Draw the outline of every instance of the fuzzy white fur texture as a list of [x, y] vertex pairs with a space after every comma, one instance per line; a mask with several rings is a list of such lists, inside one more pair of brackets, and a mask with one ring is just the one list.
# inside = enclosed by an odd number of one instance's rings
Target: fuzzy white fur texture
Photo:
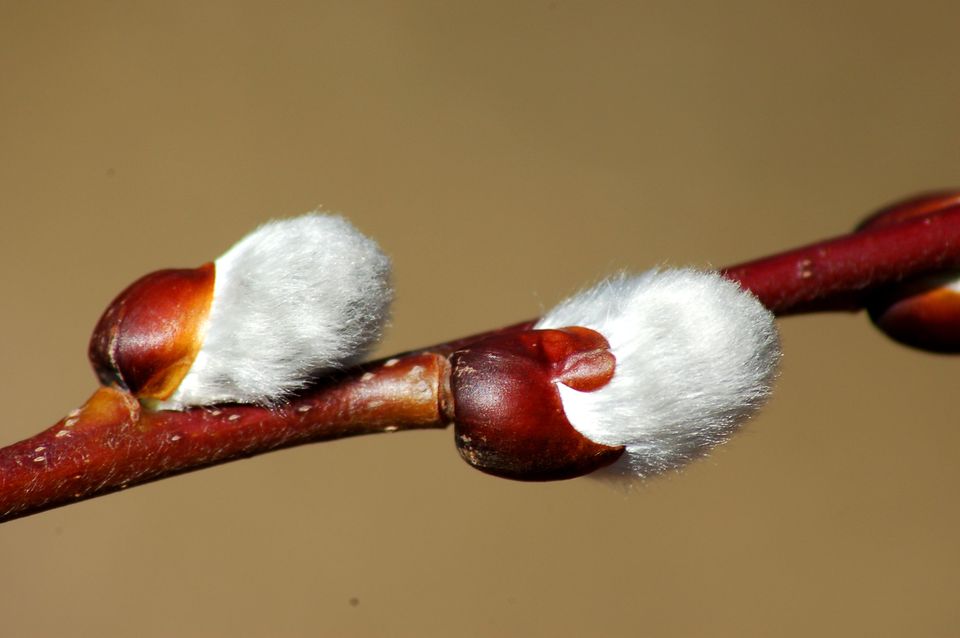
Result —
[[558, 384], [564, 409], [571, 424], [586, 437], [601, 444], [626, 447], [626, 453], [612, 470], [646, 477], [679, 466], [723, 442], [767, 400], [778, 369], [780, 354], [779, 339], [773, 316], [753, 295], [716, 273], [687, 269], [650, 270], [638, 276], [616, 276], [561, 303], [538, 322], [536, 328], [588, 327], [602, 334], [609, 342], [617, 363], [611, 383], [593, 392], [581, 392]]
[[389, 261], [374, 241], [364, 236], [343, 217], [312, 212], [299, 217], [268, 222], [238, 242], [216, 261], [214, 295], [202, 345], [193, 365], [173, 395], [159, 407], [171, 409], [225, 402], [276, 404], [305, 384], [316, 371], [357, 363], [379, 339], [387, 319], [392, 295]]

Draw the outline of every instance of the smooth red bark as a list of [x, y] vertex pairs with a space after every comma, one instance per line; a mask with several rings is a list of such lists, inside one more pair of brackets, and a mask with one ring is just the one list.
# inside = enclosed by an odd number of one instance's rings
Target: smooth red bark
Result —
[[[148, 412], [128, 393], [107, 387], [97, 391], [85, 406], [42, 433], [0, 450], [0, 522], [191, 470], [292, 445], [369, 433], [409, 429], [447, 427], [454, 414], [450, 391], [449, 356], [493, 335], [508, 336], [531, 327], [532, 321], [329, 375], [278, 408], [230, 405], [176, 412]], [[751, 291], [778, 316], [825, 310], [856, 310], [862, 308], [870, 293], [907, 279], [960, 267], [960, 207], [859, 232], [725, 269], [721, 272]]]
[[919, 218], [909, 219], [897, 224], [870, 229], [793, 250], [769, 257], [725, 268], [721, 272], [755, 294], [771, 311], [780, 316], [817, 311], [844, 310], [855, 311], [863, 308], [871, 291], [920, 275], [939, 272], [960, 267], [960, 206]]
[[145, 411], [131, 394], [115, 388], [102, 387], [82, 407], [39, 435], [0, 449], [0, 522], [142, 483], [231, 460], [304, 443], [402, 429], [444, 427], [449, 422], [442, 413], [441, 394], [448, 374], [446, 357], [422, 353], [376, 363], [331, 376], [278, 408], [234, 405], [178, 411]]

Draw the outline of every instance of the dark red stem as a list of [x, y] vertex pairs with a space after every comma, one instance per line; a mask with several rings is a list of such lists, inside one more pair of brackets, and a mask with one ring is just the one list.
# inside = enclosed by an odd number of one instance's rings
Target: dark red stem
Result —
[[864, 307], [866, 296], [879, 288], [909, 278], [960, 267], [960, 206], [945, 211], [880, 228], [872, 229], [813, 244], [769, 257], [726, 268], [721, 272], [755, 294], [771, 311], [780, 316], [816, 311], [859, 310]]
[[[453, 413], [449, 388], [449, 354], [491, 333], [485, 333], [334, 374], [311, 387], [280, 408], [231, 405], [177, 412], [147, 412], [130, 394], [111, 388], [100, 388], [82, 408], [40, 434], [0, 450], [0, 522], [72, 502], [231, 460], [303, 443], [384, 431], [446, 427]], [[724, 269], [724, 275], [741, 283], [779, 316], [813, 311], [861, 309], [868, 293], [906, 278], [960, 267], [960, 207], [930, 215], [860, 232]], [[494, 332], [509, 332], [531, 327], [530, 321]]]
[[420, 353], [370, 364], [334, 375], [279, 408], [231, 405], [182, 411], [147, 411], [128, 392], [108, 387], [100, 388], [82, 407], [39, 435], [0, 449], [0, 522], [117, 490], [227, 461], [305, 443], [400, 429], [445, 427], [449, 422], [446, 384], [449, 377], [447, 358], [436, 354]]

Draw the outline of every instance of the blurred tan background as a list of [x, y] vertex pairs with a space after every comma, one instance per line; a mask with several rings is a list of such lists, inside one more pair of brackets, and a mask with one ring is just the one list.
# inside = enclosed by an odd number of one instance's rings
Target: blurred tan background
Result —
[[[0, 2], [0, 272], [5, 444], [32, 434], [80, 404], [96, 385], [84, 355], [89, 333], [103, 308], [128, 282], [153, 269], [209, 261], [262, 220], [323, 207], [346, 213], [393, 257], [398, 295], [383, 355], [525, 319], [613, 269], [670, 264], [725, 265], [846, 231], [870, 210], [902, 195], [960, 183], [960, 8], [956, 2], [540, 2], [152, 2]], [[458, 460], [450, 432], [433, 431], [354, 439], [284, 451], [138, 488], [0, 526], [0, 617], [4, 636], [960, 636], [960, 456], [955, 359], [923, 355], [889, 343], [860, 316], [820, 316], [782, 321], [785, 361], [775, 400], [739, 437], [708, 459], [627, 495], [591, 480], [529, 485], [484, 476]]]

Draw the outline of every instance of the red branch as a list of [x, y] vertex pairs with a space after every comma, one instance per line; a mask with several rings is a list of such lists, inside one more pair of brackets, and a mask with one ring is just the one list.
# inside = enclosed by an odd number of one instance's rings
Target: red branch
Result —
[[0, 450], [0, 522], [57, 506], [227, 461], [305, 443], [373, 433], [446, 426], [444, 387], [449, 374], [446, 356], [421, 353], [366, 365], [329, 377], [282, 406], [274, 409], [247, 405], [228, 405], [184, 411], [147, 411], [126, 391], [107, 387], [100, 388], [85, 405], [40, 434]]
[[960, 268], [960, 206], [942, 212], [817, 243], [769, 257], [726, 268], [721, 272], [755, 294], [767, 307], [779, 316], [816, 311], [846, 310], [855, 311], [865, 307], [868, 295], [878, 289], [903, 280], [921, 275]]
[[[383, 431], [446, 427], [451, 419], [448, 356], [455, 350], [486, 335], [479, 335], [329, 375], [280, 408], [228, 405], [177, 412], [145, 411], [131, 395], [116, 389], [101, 387], [82, 408], [38, 435], [0, 450], [0, 522], [150, 481], [292, 445]], [[725, 269], [721, 272], [758, 296], [777, 315], [826, 310], [854, 310], [862, 308], [869, 293], [918, 275], [960, 268], [960, 208], [955, 207], [929, 216], [863, 231]], [[495, 332], [530, 328], [530, 321]]]

